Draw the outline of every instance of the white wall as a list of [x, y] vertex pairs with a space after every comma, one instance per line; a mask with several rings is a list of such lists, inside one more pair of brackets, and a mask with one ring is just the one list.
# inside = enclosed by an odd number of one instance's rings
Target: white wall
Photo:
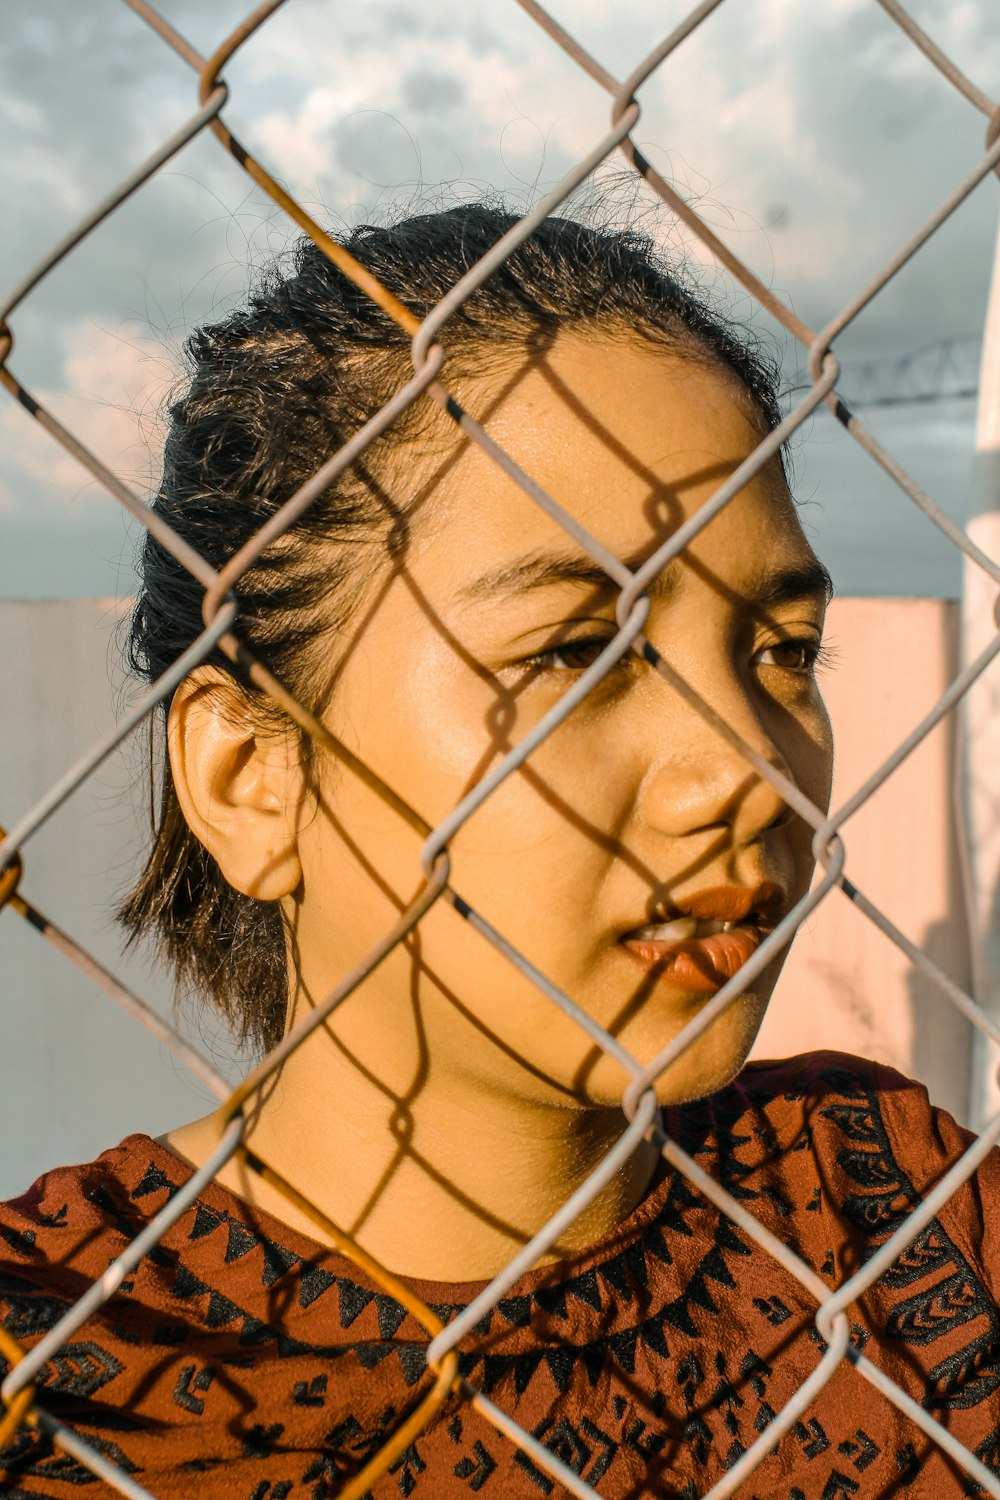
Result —
[[[824, 1047], [858, 1052], [891, 1064], [928, 1084], [932, 1098], [965, 1122], [968, 1112], [971, 1029], [935, 986], [918, 974], [903, 954], [838, 890], [833, 892], [795, 941], [753, 1053], [759, 1058]], [[847, 877], [966, 991], [970, 983], [970, 961], [954, 823], [954, 726], [950, 720], [939, 726], [844, 828]], [[843, 804], [931, 707], [958, 671], [958, 604], [929, 599], [847, 598], [833, 602], [827, 638], [838, 660], [823, 682], [837, 747], [833, 807]]]
[[[0, 1196], [11, 1196], [54, 1162], [86, 1160], [134, 1129], [158, 1134], [181, 1117], [194, 1117], [211, 1107], [211, 1097], [135, 1022], [12, 910], [0, 910]], [[4, 720], [0, 744], [0, 822], [8, 828], [114, 720], [121, 693], [119, 621], [124, 607], [111, 599], [0, 603], [0, 703]], [[134, 956], [122, 959], [120, 937], [110, 916], [117, 896], [125, 888], [140, 840], [146, 810], [138, 781], [142, 745], [112, 756], [24, 848], [24, 896], [163, 1012], [170, 1009], [170, 986]], [[210, 1025], [206, 1042], [217, 1049], [221, 1042]], [[234, 1050], [222, 1042], [221, 1062]]]
[[[211, 1101], [166, 1052], [11, 910], [0, 912], [2, 1048], [0, 1055], [0, 1197], [17, 1192], [49, 1164], [88, 1158], [133, 1129], [158, 1133], [177, 1120], [204, 1112]], [[796, 941], [757, 1046], [758, 1057], [828, 1045], [881, 1058], [928, 1082], [934, 1098], [964, 1117], [968, 1091], [969, 1027], [837, 891]], [[106, 600], [0, 603], [0, 821], [9, 827], [113, 719], [121, 689], [118, 602]], [[837, 796], [843, 798], [922, 715], [955, 669], [957, 605], [932, 600], [842, 599], [833, 606], [829, 633], [841, 660], [825, 682], [838, 742]], [[968, 957], [950, 820], [951, 734], [940, 729], [845, 831], [849, 876], [960, 983], [968, 983]], [[26, 847], [22, 890], [31, 901], [161, 1009], [169, 1009], [169, 986], [134, 955], [123, 958], [110, 912], [134, 865], [144, 820], [139, 745], [113, 756]], [[239, 1062], [211, 1023], [195, 1020], [189, 1027], [233, 1077]]]

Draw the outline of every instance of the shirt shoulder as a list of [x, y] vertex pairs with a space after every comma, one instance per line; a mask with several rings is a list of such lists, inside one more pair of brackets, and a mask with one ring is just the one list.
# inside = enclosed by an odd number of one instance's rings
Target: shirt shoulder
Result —
[[147, 1135], [132, 1135], [91, 1162], [50, 1168], [18, 1196], [0, 1204], [0, 1269], [5, 1273], [49, 1270], [74, 1276], [98, 1274], [128, 1243], [145, 1217], [134, 1194], [147, 1166], [151, 1167], [157, 1147]]
[[[748, 1064], [731, 1087], [740, 1108], [764, 1113], [775, 1127], [807, 1129], [814, 1150], [838, 1157], [849, 1147], [879, 1148], [912, 1175], [919, 1192], [930, 1185], [978, 1138], [944, 1110], [932, 1104], [924, 1084], [883, 1063], [837, 1051], [820, 1051]], [[994, 1164], [987, 1155], [987, 1167]]]
[[[844, 1127], [849, 1123], [850, 1111], [866, 1111], [880, 1117], [894, 1136], [903, 1135], [895, 1144], [905, 1152], [918, 1142], [910, 1139], [913, 1129], [929, 1133], [932, 1146], [947, 1156], [959, 1152], [975, 1139], [973, 1133], [960, 1126], [949, 1113], [933, 1105], [925, 1085], [888, 1065], [856, 1055], [826, 1049], [772, 1060], [756, 1060], [747, 1064], [730, 1086], [712, 1097], [725, 1112], [765, 1113], [776, 1128], [785, 1120], [796, 1125], [818, 1126], [822, 1121], [833, 1121]], [[928, 1142], [921, 1133], [919, 1143], [921, 1153]], [[860, 1129], [860, 1115], [852, 1122]]]
[[[926, 1087], [889, 1066], [849, 1054], [827, 1051], [750, 1064], [715, 1101], [714, 1114], [720, 1147], [725, 1150], [726, 1132], [744, 1137], [735, 1155], [753, 1169], [765, 1191], [783, 1193], [806, 1211], [796, 1216], [799, 1230], [829, 1264], [831, 1251], [837, 1264], [836, 1280], [851, 1272], [891, 1234], [953, 1168], [958, 1181], [920, 1241], [917, 1254], [927, 1252], [932, 1241], [995, 1295], [1000, 1272], [1000, 1153], [994, 1146], [979, 1152], [962, 1167], [957, 1164], [979, 1139], [930, 1101]], [[747, 1136], [757, 1145], [749, 1154]]]

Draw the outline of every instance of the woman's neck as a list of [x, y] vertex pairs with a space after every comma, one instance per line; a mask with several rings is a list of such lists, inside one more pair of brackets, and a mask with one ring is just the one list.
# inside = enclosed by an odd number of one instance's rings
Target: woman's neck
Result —
[[[404, 1104], [321, 1033], [293, 1055], [263, 1094], [244, 1138], [253, 1151], [387, 1268], [410, 1278], [447, 1282], [487, 1280], [497, 1273], [600, 1164], [627, 1124], [620, 1110], [555, 1105], [500, 1093], [480, 1084], [463, 1088], [451, 1077], [437, 1081], [430, 1065], [417, 1094]], [[645, 1196], [659, 1156], [648, 1141], [633, 1153], [549, 1253], [548, 1258], [570, 1255], [612, 1232]], [[322, 1228], [236, 1158], [218, 1174], [221, 1184], [299, 1230], [323, 1241]], [[212, 1115], [168, 1134], [164, 1143], [197, 1166], [218, 1142], [218, 1123]]]

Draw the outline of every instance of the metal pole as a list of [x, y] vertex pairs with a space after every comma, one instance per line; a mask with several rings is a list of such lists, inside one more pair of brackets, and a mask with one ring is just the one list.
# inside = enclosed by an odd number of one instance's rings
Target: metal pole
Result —
[[[972, 995], [990, 1017], [1000, 1017], [1000, 665], [994, 663], [966, 696], [959, 724], [958, 782], [960, 843], [962, 847], [970, 946]], [[968, 534], [989, 557], [1000, 559], [1000, 235], [998, 239], [983, 341], [976, 443]], [[964, 662], [971, 661], [994, 635], [998, 627], [994, 614], [997, 587], [968, 556], [964, 562], [962, 617], [962, 647]], [[1000, 1084], [995, 1076], [1000, 1058], [994, 1045], [977, 1029], [973, 1031], [968, 1122], [977, 1130], [1000, 1105]]]

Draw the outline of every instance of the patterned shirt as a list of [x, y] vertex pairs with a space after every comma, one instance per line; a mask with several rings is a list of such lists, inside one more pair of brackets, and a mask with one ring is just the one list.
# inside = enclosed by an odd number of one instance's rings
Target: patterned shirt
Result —
[[[180, 1217], [105, 1306], [42, 1368], [39, 1401], [157, 1497], [197, 1496], [201, 1500], [326, 1500], [365, 1462], [430, 1389], [424, 1329], [356, 1266], [214, 1185]], [[643, 1201], [613, 1234], [582, 1253], [524, 1275], [460, 1345], [462, 1373], [604, 1497], [702, 1496], [764, 1430], [822, 1358], [813, 1297], [680, 1175], [664, 1166]], [[666, 1112], [668, 1132], [833, 1288], [863, 1263], [971, 1140], [947, 1115], [930, 1107], [923, 1087], [860, 1059], [827, 1053], [747, 1066], [735, 1083], [701, 1102]], [[995, 1152], [849, 1314], [853, 1341], [994, 1470], [1000, 1474], [1000, 1154]], [[27, 1347], [45, 1333], [191, 1174], [182, 1161], [146, 1136], [135, 1135], [86, 1166], [53, 1170], [0, 1212], [0, 1312], [9, 1331]], [[849, 1500], [853, 1497], [944, 1497], [981, 1492], [845, 1360], [814, 1402], [737, 1493], [744, 1500]], [[539, 1500], [564, 1488], [466, 1402], [452, 1396], [370, 1491], [377, 1500], [415, 1495], [430, 1500]], [[113, 1492], [35, 1429], [24, 1426], [0, 1457], [0, 1496], [103, 1499]], [[483, 1285], [414, 1282], [413, 1287], [447, 1322]]]

